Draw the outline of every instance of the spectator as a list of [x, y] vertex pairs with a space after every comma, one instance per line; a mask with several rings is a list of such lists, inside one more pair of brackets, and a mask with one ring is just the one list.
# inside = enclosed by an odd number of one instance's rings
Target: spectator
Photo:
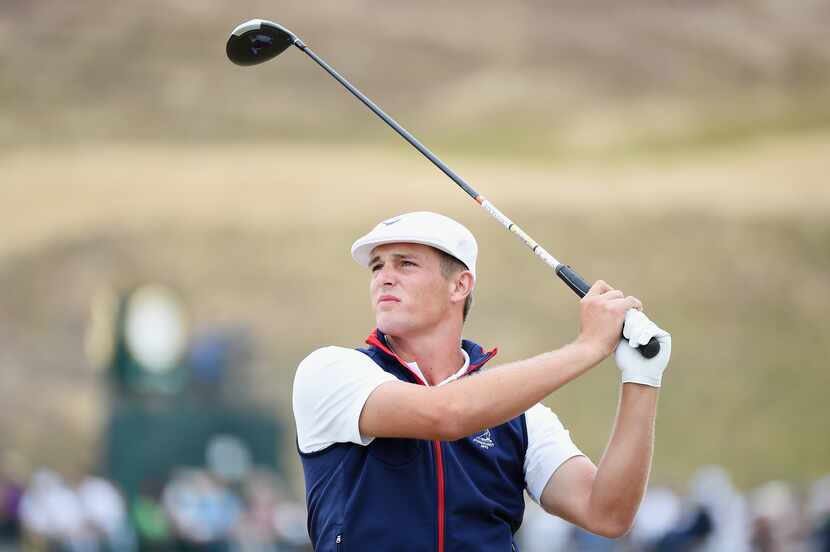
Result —
[[575, 552], [614, 552], [619, 542], [616, 540], [600, 536], [589, 532], [576, 526], [573, 535], [573, 543], [569, 550]]
[[288, 500], [284, 500], [280, 504], [278, 509], [274, 517], [273, 522], [281, 544], [280, 550], [287, 552], [291, 552], [310, 549], [311, 543], [306, 526], [307, 513], [304, 504], [297, 502]]
[[700, 549], [701, 552], [748, 552], [750, 548], [750, 524], [747, 506], [744, 497], [734, 489], [728, 473], [720, 466], [706, 466], [699, 469], [693, 477], [691, 485], [691, 500], [701, 508], [708, 515], [713, 530], [706, 536]]
[[564, 552], [570, 550], [570, 542], [574, 526], [558, 517], [547, 514], [536, 502], [528, 501], [523, 522], [519, 534], [520, 549], [524, 552]]
[[759, 552], [787, 552], [793, 549], [799, 536], [800, 524], [797, 500], [790, 488], [785, 483], [776, 481], [767, 483], [755, 490], [751, 496], [751, 505], [753, 520], [753, 547]]
[[181, 547], [186, 550], [227, 551], [231, 530], [236, 523], [241, 511], [240, 500], [227, 489], [221, 486], [205, 472], [201, 470], [187, 470], [175, 475], [163, 492], [163, 504], [172, 522]]
[[649, 488], [646, 494], [635, 519], [635, 523], [630, 534], [629, 539], [636, 549], [651, 549], [680, 522], [681, 510], [681, 501], [673, 491], [667, 487], [658, 487]]
[[172, 547], [172, 532], [168, 518], [159, 500], [161, 484], [153, 480], [142, 482], [142, 491], [133, 501], [131, 507], [131, 517], [133, 521], [140, 550], [166, 550]]
[[252, 472], [244, 483], [242, 489], [245, 508], [240, 517], [233, 533], [234, 548], [244, 552], [272, 552], [276, 550], [278, 537], [274, 520], [282, 499], [279, 485], [275, 477], [266, 472]]
[[806, 508], [806, 513], [807, 523], [810, 528], [810, 538], [811, 550], [815, 552], [830, 552], [830, 474], [814, 483], [810, 491]]
[[78, 487], [78, 495], [86, 520], [95, 533], [103, 550], [120, 551], [129, 551], [135, 548], [134, 538], [128, 524], [125, 505], [123, 499], [113, 484], [103, 478], [91, 476], [86, 476]]
[[[252, 468], [242, 481], [230, 484], [202, 469], [188, 469], [177, 473], [163, 489], [160, 481], [156, 487], [142, 486], [142, 493], [131, 502], [131, 517], [127, 517], [124, 500], [112, 482], [97, 476], [84, 477], [75, 492], [57, 473], [46, 469], [36, 472], [25, 490], [8, 476], [0, 480], [0, 520], [10, 520], [9, 512], [18, 511], [26, 543], [20, 548], [13, 542], [11, 550], [48, 550], [52, 552], [178, 551], [221, 552], [297, 552], [310, 550], [303, 505], [290, 499], [276, 473]], [[539, 506], [528, 501], [523, 525], [516, 538], [522, 552], [715, 552], [830, 552], [830, 475], [816, 482], [808, 493], [802, 511], [795, 492], [787, 484], [772, 481], [753, 490], [749, 507], [721, 467], [705, 467], [698, 471], [690, 484], [690, 494], [685, 500], [666, 487], [653, 487], [647, 492], [630, 535], [612, 541], [578, 530], [566, 521], [543, 513]], [[750, 535], [750, 512], [755, 525]]]
[[58, 474], [49, 470], [42, 469], [35, 474], [29, 487], [24, 493], [20, 505], [20, 514], [23, 527], [32, 543], [43, 545], [51, 549], [68, 552], [97, 552], [95, 535], [89, 530], [86, 524], [81, 503], [76, 493], [68, 486]]
[[17, 541], [20, 536], [20, 528], [19, 511], [21, 499], [24, 491], [24, 487], [12, 477], [0, 474], [0, 543]]

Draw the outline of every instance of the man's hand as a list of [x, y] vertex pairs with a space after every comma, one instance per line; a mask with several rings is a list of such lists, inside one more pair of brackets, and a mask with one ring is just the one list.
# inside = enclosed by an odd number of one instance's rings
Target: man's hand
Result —
[[[623, 333], [624, 339], [620, 340], [615, 351], [615, 360], [622, 373], [622, 383], [636, 383], [660, 388], [662, 375], [668, 364], [671, 354], [671, 335], [657, 326], [641, 311], [632, 309], [626, 312]], [[660, 351], [654, 358], [646, 359], [635, 347], [648, 343], [653, 336], [660, 342]]]
[[580, 301], [580, 315], [581, 327], [577, 341], [591, 346], [602, 357], [598, 360], [604, 359], [614, 351], [620, 341], [623, 325], [627, 311], [631, 309], [642, 310], [642, 304], [638, 299], [630, 296], [626, 297], [623, 292], [615, 289], [600, 279], [591, 288], [588, 292]]

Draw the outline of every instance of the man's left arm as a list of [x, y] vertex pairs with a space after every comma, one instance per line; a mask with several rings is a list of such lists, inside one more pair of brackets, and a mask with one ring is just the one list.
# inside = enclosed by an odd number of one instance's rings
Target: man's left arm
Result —
[[[615, 538], [623, 535], [631, 528], [646, 487], [650, 472], [654, 440], [654, 430], [659, 386], [671, 353], [671, 337], [638, 311], [628, 311], [624, 331], [624, 336], [614, 356], [622, 373], [622, 389], [617, 413], [610, 441], [597, 468], [588, 458], [581, 456], [572, 458], [561, 465], [549, 479], [539, 501], [545, 510], [599, 535]], [[646, 344], [654, 336], [661, 342], [661, 352], [652, 359], [646, 359], [628, 342]]]

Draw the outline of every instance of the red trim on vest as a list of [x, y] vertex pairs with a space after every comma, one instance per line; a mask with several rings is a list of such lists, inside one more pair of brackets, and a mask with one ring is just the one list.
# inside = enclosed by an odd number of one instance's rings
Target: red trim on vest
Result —
[[442, 450], [440, 441], [434, 441], [436, 463], [437, 481], [438, 530], [438, 552], [444, 552], [445, 514], [445, 488]]
[[[410, 369], [406, 362], [404, 361], [384, 343], [379, 338], [377, 328], [374, 328], [365, 341], [369, 345], [376, 347], [385, 353], [393, 357], [417, 379], [421, 384], [426, 385], [417, 373]], [[466, 375], [478, 369], [494, 357], [498, 352], [498, 347], [486, 352], [484, 358], [477, 363], [473, 364], [471, 363], [463, 375]]]
[[393, 357], [405, 368], [410, 372], [421, 385], [427, 386], [426, 382], [422, 380], [420, 376], [415, 372], [393, 351], [384, 344], [377, 335], [378, 329], [374, 328], [365, 343], [376, 347], [387, 354]]
[[473, 364], [470, 365], [464, 375], [466, 375], [479, 368], [494, 357], [498, 352], [498, 347], [486, 352], [484, 358], [479, 362], [473, 365]]

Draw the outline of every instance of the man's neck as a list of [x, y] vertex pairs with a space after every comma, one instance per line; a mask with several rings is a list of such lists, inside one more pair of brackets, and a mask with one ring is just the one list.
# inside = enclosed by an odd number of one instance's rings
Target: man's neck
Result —
[[428, 333], [410, 336], [393, 336], [387, 335], [387, 342], [395, 353], [406, 362], [417, 362], [418, 366], [430, 385], [436, 385], [456, 373], [463, 365], [465, 360], [460, 348], [461, 338], [461, 325], [456, 328], [436, 328]]

